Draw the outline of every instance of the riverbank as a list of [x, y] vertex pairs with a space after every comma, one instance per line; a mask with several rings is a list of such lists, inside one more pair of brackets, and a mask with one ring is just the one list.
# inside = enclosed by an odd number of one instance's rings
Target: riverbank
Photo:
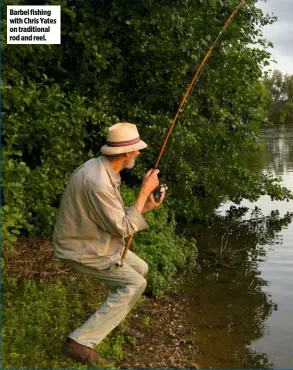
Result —
[[[115, 361], [117, 367], [124, 368], [165, 367], [178, 367], [225, 368], [292, 368], [291, 346], [292, 338], [292, 263], [293, 217], [292, 202], [272, 202], [268, 196], [262, 196], [256, 204], [244, 200], [241, 205], [224, 204], [217, 212], [217, 216], [207, 224], [179, 225], [179, 231], [183, 229], [186, 238], [194, 237], [199, 250], [196, 261], [203, 269], [193, 278], [176, 279], [171, 292], [159, 300], [146, 296], [132, 312], [128, 318], [132, 326], [139, 329], [144, 336], [135, 342], [123, 337], [121, 329], [115, 330], [99, 347], [99, 351], [106, 357]], [[107, 289], [100, 283], [94, 286], [92, 282], [50, 259], [52, 250], [49, 241], [21, 238], [15, 245], [16, 254], [4, 259], [3, 295], [3, 368], [80, 368], [79, 364], [60, 357], [60, 348], [66, 335], [85, 320], [107, 296]], [[158, 287], [163, 277], [167, 283], [173, 269], [165, 270], [181, 256], [182, 239], [176, 239], [163, 207], [160, 216], [150, 214], [150, 230], [140, 234], [133, 247], [141, 247], [152, 259], [152, 268], [164, 275], [153, 275], [152, 285]], [[284, 186], [292, 190], [293, 176], [292, 128], [263, 130], [262, 139], [267, 148], [251, 166], [266, 170], [282, 177]]]
[[[3, 368], [80, 368], [79, 364], [64, 358], [59, 355], [62, 343], [68, 333], [85, 321], [105, 299], [109, 290], [99, 282], [95, 285], [91, 281], [52, 259], [52, 247], [49, 241], [41, 239], [20, 238], [15, 245], [15, 253], [4, 259], [3, 282]], [[103, 356], [114, 361], [117, 367], [126, 368], [133, 367], [137, 368], [150, 367], [196, 367], [195, 359], [196, 353], [200, 351], [195, 340], [195, 330], [188, 328], [185, 319], [185, 314], [188, 303], [182, 296], [181, 278], [175, 280], [172, 291], [161, 299], [144, 296], [136, 307], [127, 318], [127, 323], [141, 331], [143, 335], [140, 339], [135, 340], [125, 337], [120, 328], [114, 330], [98, 349]]]

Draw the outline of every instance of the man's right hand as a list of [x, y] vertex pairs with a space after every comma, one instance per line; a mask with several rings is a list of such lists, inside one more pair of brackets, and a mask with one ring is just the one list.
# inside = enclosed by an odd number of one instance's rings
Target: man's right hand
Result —
[[147, 195], [148, 196], [159, 186], [159, 182], [158, 175], [160, 171], [151, 169], [144, 175], [143, 183], [142, 184], [141, 191]]

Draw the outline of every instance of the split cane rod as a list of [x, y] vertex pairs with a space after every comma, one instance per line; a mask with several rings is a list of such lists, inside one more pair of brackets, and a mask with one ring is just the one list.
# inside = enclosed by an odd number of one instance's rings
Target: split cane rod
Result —
[[[178, 119], [183, 107], [189, 96], [191, 92], [193, 87], [196, 83], [201, 72], [202, 72], [203, 68], [210, 56], [217, 43], [221, 36], [228, 27], [237, 12], [243, 4], [244, 4], [245, 0], [241, 0], [227, 20], [214, 42], [210, 47], [197, 70], [192, 80], [189, 85], [185, 94], [180, 104], [174, 117], [171, 125], [159, 153], [154, 169], [157, 169], [164, 151], [170, 136], [173, 130], [174, 126]], [[130, 246], [133, 238], [133, 233], [128, 238], [125, 248], [123, 252], [121, 262], [122, 260], [122, 266], [125, 257]]]

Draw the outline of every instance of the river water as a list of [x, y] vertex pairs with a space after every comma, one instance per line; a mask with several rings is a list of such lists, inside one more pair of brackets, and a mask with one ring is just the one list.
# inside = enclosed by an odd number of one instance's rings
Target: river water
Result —
[[[244, 201], [239, 205], [224, 203], [217, 211], [217, 219], [209, 226], [194, 226], [187, 232], [196, 238], [199, 246], [201, 262], [204, 266], [196, 276], [187, 279], [185, 288], [191, 307], [187, 314], [188, 325], [196, 329], [196, 335], [194, 339], [198, 346], [195, 350], [199, 367], [232, 368], [293, 368], [293, 202], [271, 201], [269, 196], [263, 196], [255, 203]], [[282, 184], [293, 191], [293, 126], [268, 128], [262, 130], [260, 138], [265, 147], [260, 154], [251, 161], [251, 165], [257, 170], [271, 173], [282, 178]]]

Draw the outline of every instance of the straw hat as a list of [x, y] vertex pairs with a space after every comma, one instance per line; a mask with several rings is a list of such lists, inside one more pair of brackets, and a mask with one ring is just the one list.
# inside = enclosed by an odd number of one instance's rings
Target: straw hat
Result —
[[107, 144], [101, 147], [101, 151], [103, 154], [110, 155], [125, 153], [143, 149], [147, 147], [147, 144], [141, 140], [136, 126], [137, 125], [126, 122], [121, 122], [123, 123], [118, 123], [110, 127], [108, 131], [107, 138]]

